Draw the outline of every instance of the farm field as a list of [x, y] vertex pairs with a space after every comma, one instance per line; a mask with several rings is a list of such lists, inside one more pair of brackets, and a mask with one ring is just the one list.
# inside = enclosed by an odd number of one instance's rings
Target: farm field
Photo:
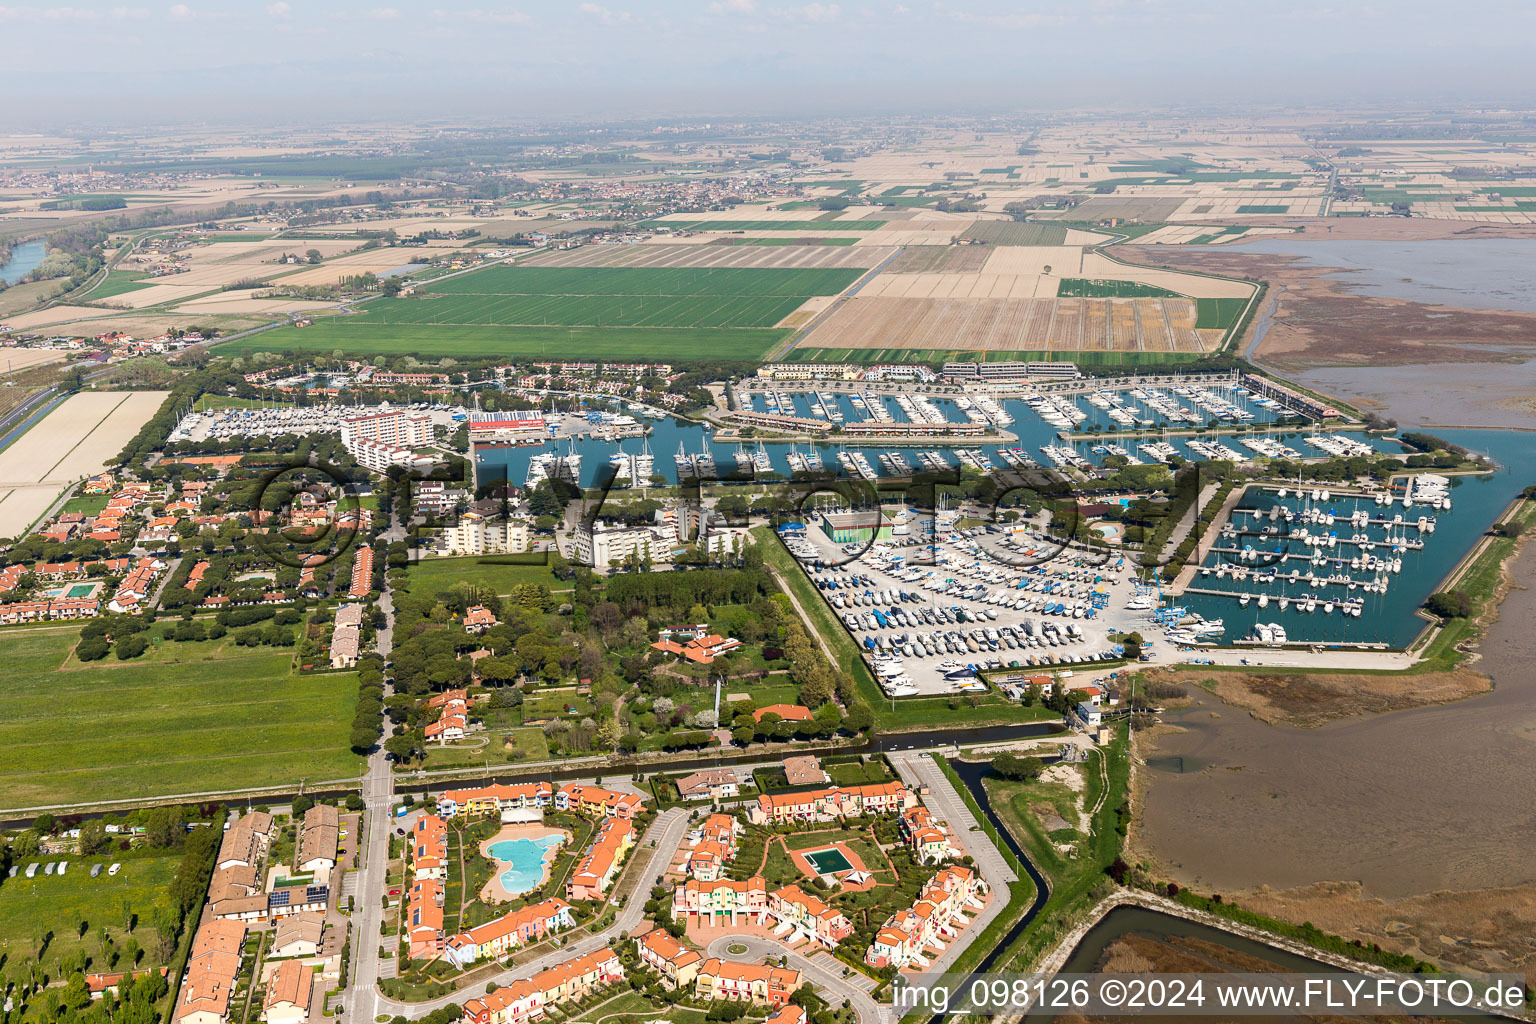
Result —
[[[92, 971], [107, 971], [96, 933], [103, 928], [120, 952], [130, 935], [144, 952], [138, 970], [159, 966], [155, 907], [170, 906], [169, 887], [182, 858], [175, 850], [159, 856], [146, 856], [136, 851], [91, 857], [43, 855], [32, 859], [43, 864], [66, 859], [70, 862], [65, 876], [48, 875], [40, 868], [32, 879], [24, 878], [28, 861], [23, 861], [17, 877], [0, 884], [0, 949], [7, 950], [8, 960], [19, 962], [32, 956], [37, 935], [52, 933], [43, 959], [50, 964], [81, 949], [92, 959]], [[93, 864], [121, 863], [120, 871], [112, 877], [104, 870], [96, 879], [89, 876]], [[131, 933], [124, 929], [124, 903], [138, 919]], [[88, 927], [82, 938], [77, 925], [83, 919]]]
[[643, 228], [665, 227], [677, 230], [729, 232], [742, 231], [804, 231], [809, 228], [816, 231], [871, 231], [885, 226], [888, 221], [879, 219], [857, 220], [801, 220], [759, 220], [681, 221], [663, 220], [642, 224]]
[[[640, 245], [591, 245], [569, 250], [546, 251], [522, 261], [522, 267], [636, 267], [659, 268], [684, 267], [838, 268], [851, 267], [866, 269], [875, 266], [897, 251], [894, 247], [837, 245], [761, 244], [780, 242], [777, 238], [753, 239], [742, 238], [695, 244], [656, 243]], [[798, 242], [804, 239], [782, 239], [786, 242]]]
[[[8, 712], [0, 727], [0, 801], [8, 808], [205, 792], [293, 782], [338, 779], [355, 775], [362, 762], [347, 746], [357, 692], [356, 677], [350, 674], [298, 677], [291, 673], [292, 652], [239, 654], [202, 661], [175, 662], [173, 652], [157, 651], [154, 658], [122, 662], [113, 657], [81, 667], [69, 657], [80, 633], [76, 627], [12, 631], [0, 637], [0, 659], [9, 667], [0, 685]], [[189, 656], [197, 656], [199, 644], [186, 644]]]
[[1033, 223], [997, 220], [979, 220], [957, 233], [962, 237], [1001, 246], [1059, 246], [1067, 242], [1068, 229], [1064, 225], [1045, 223]]
[[[926, 363], [935, 366], [947, 361], [1047, 361], [1061, 358], [1061, 352], [999, 350], [993, 351], [957, 350], [953, 349], [879, 348], [852, 349], [848, 348], [802, 347], [787, 353], [784, 359], [791, 362], [812, 362], [878, 364], [891, 362]], [[1078, 364], [1132, 367], [1165, 365], [1171, 363], [1192, 361], [1201, 357], [1198, 353], [1108, 352], [1079, 352], [1071, 353], [1070, 359]]]
[[162, 404], [168, 392], [80, 392], [68, 398], [0, 454], [0, 537], [15, 537], [24, 532], [71, 483], [103, 470]]
[[890, 296], [868, 297], [861, 293], [843, 303], [815, 328], [808, 340], [812, 346], [839, 349], [926, 350], [995, 352], [1034, 350], [1072, 352], [1127, 351], [1204, 353], [1221, 343], [1219, 330], [1198, 331], [1196, 300], [1185, 298], [930, 298]]
[[424, 298], [385, 299], [370, 304], [361, 315], [326, 319], [306, 328], [290, 328], [261, 335], [246, 345], [255, 350], [309, 349], [447, 355], [555, 356], [612, 359], [758, 358], [786, 335], [773, 327], [812, 297], [838, 294], [862, 273], [855, 268], [748, 268], [528, 267], [495, 267], [434, 285]]

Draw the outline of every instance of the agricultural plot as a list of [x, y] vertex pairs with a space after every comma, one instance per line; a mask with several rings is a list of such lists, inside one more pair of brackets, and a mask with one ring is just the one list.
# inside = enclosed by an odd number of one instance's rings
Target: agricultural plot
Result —
[[340, 349], [361, 352], [404, 352], [455, 355], [559, 356], [616, 359], [758, 358], [785, 336], [773, 327], [812, 297], [837, 294], [862, 276], [857, 268], [760, 269], [754, 268], [496, 267], [444, 281], [420, 297], [381, 300], [369, 304], [365, 313], [263, 335], [252, 349]]
[[1057, 295], [1064, 297], [1108, 298], [1166, 297], [1180, 297], [1176, 292], [1154, 285], [1131, 281], [1066, 278], [1059, 282]]
[[1045, 223], [1033, 223], [998, 220], [978, 220], [957, 233], [962, 237], [1001, 246], [1056, 246], [1064, 244], [1067, 239], [1067, 229], [1064, 225]]
[[200, 644], [157, 643], [154, 656], [123, 662], [112, 657], [83, 667], [69, 656], [80, 636], [77, 627], [12, 631], [0, 637], [0, 660], [8, 666], [0, 687], [8, 712], [0, 727], [0, 801], [6, 808], [197, 793], [294, 782], [307, 778], [311, 783], [354, 776], [362, 762], [347, 746], [357, 693], [356, 676], [348, 674], [301, 677], [292, 673], [292, 653], [239, 653], [207, 660], [181, 660], [177, 648], [187, 648], [186, 659], [197, 658]]
[[958, 273], [973, 273], [981, 271], [987, 260], [989, 253], [985, 246], [955, 246], [915, 245], [904, 248], [886, 267], [884, 273], [889, 274]]
[[867, 297], [862, 293], [846, 301], [813, 330], [807, 347], [865, 350], [937, 350], [949, 352], [1098, 351], [1202, 353], [1213, 349], [1222, 339], [1222, 329], [1196, 330], [1196, 300], [1182, 297], [1102, 298], [971, 298]]
[[761, 268], [872, 268], [897, 251], [894, 247], [834, 245], [761, 245], [756, 243], [775, 242], [779, 239], [744, 239], [718, 239], [699, 244], [591, 245], [569, 250], [550, 250], [522, 261], [522, 267], [625, 267], [648, 268], [720, 267]]
[[641, 224], [642, 228], [666, 227], [675, 230], [730, 232], [743, 231], [804, 231], [813, 224], [816, 231], [873, 231], [886, 225], [885, 220], [781, 220], [777, 221], [767, 220], [676, 221], [666, 220]]
[[19, 537], [38, 519], [70, 484], [103, 470], [162, 404], [168, 392], [80, 392], [68, 398], [0, 454], [0, 537]]

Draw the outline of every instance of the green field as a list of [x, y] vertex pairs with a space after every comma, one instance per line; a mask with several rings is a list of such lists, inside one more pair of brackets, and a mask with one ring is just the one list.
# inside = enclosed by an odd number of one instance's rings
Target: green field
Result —
[[[127, 855], [120, 854], [86, 858], [73, 855], [34, 857], [39, 864], [69, 860], [67, 874], [47, 876], [41, 867], [32, 879], [24, 877], [30, 861], [21, 861], [17, 877], [0, 882], [0, 946], [10, 963], [34, 958], [36, 938], [52, 934], [42, 959], [49, 966], [78, 949], [92, 958], [91, 970], [103, 972], [111, 969], [98, 940], [97, 931], [104, 927], [120, 954], [130, 934], [124, 929], [123, 901], [138, 918], [131, 935], [143, 951], [139, 970], [157, 966], [157, 933], [152, 923], [156, 905], [170, 906], [168, 889], [182, 858], [176, 851], [162, 856], [144, 856], [137, 852]], [[93, 864], [121, 863], [118, 875], [110, 876], [104, 871], [94, 879], [89, 876]], [[83, 939], [77, 924], [82, 920], [89, 926]], [[116, 970], [127, 966], [120, 961]]]
[[1241, 315], [1249, 300], [1241, 298], [1199, 298], [1197, 302], [1197, 329], [1218, 329], [1225, 330], [1233, 325]]
[[[412, 564], [409, 570], [409, 591], [428, 594], [449, 589], [460, 582], [490, 588], [499, 595], [510, 594], [515, 586], [527, 583], [542, 583], [552, 590], [569, 589], [571, 584], [557, 579], [542, 561], [542, 552], [526, 555], [428, 558]], [[526, 558], [531, 564], [505, 564], [519, 558]]]
[[1064, 278], [1059, 282], [1057, 296], [1062, 297], [1110, 298], [1164, 297], [1182, 297], [1179, 293], [1153, 285], [1132, 281]]
[[1257, 214], [1286, 214], [1289, 210], [1289, 204], [1243, 204], [1238, 207], [1237, 211], [1238, 215]]
[[496, 267], [426, 286], [422, 296], [371, 301], [360, 315], [324, 319], [307, 328], [288, 328], [263, 334], [240, 347], [255, 350], [341, 350], [389, 354], [484, 355], [608, 359], [758, 359], [789, 333], [772, 327], [812, 296], [837, 294], [863, 274], [861, 269]]
[[109, 298], [146, 287], [153, 283], [145, 280], [149, 275], [140, 272], [112, 271], [104, 282], [90, 291], [86, 297], [90, 301]]
[[48, 628], [0, 635], [0, 660], [9, 666], [0, 686], [7, 713], [0, 725], [0, 802], [8, 808], [206, 792], [355, 776], [362, 761], [347, 748], [357, 693], [356, 677], [348, 674], [301, 677], [292, 674], [292, 650], [234, 648], [226, 643], [158, 643], [154, 652], [124, 663], [113, 656], [84, 666], [69, 656], [80, 634], [73, 628]]
[[839, 293], [863, 273], [856, 269], [546, 267], [497, 267], [429, 286], [426, 298], [383, 300], [369, 305], [365, 318], [379, 324], [713, 328], [771, 328], [810, 297]]

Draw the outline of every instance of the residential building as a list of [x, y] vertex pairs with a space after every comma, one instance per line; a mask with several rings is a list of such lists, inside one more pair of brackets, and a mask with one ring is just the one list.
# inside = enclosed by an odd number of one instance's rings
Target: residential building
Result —
[[516, 784], [497, 784], [479, 788], [447, 791], [438, 798], [437, 810], [440, 815], [450, 818], [461, 814], [471, 816], [494, 812], [499, 813], [530, 808], [542, 809], [554, 803], [554, 789], [548, 781]]
[[684, 658], [690, 661], [701, 664], [710, 664], [718, 657], [739, 648], [742, 644], [739, 640], [712, 634], [692, 638], [680, 643], [674, 638], [667, 636], [650, 645], [652, 649]]
[[558, 898], [548, 898], [534, 905], [515, 910], [496, 919], [449, 938], [445, 941], [444, 956], [449, 962], [461, 968], [481, 960], [500, 958], [515, 949], [540, 940], [546, 936], [574, 926], [570, 905]]
[[721, 768], [695, 772], [678, 780], [676, 784], [680, 794], [684, 800], [705, 797], [715, 800], [739, 795], [739, 780], [733, 770]]
[[694, 919], [708, 925], [764, 924], [768, 914], [768, 895], [766, 879], [755, 875], [743, 880], [720, 879], [713, 881], [691, 879], [674, 889], [673, 915], [676, 920]]
[[195, 934], [177, 1004], [172, 1020], [177, 1024], [228, 1024], [231, 998], [239, 970], [247, 926], [238, 921], [212, 920], [201, 925]]
[[330, 659], [332, 668], [348, 668], [355, 667], [359, 658], [363, 606], [359, 604], [348, 604], [340, 607], [335, 611], [330, 649]]
[[619, 565], [632, 556], [637, 559], [655, 558], [669, 554], [669, 544], [658, 536], [658, 532], [647, 526], [626, 526], [600, 522], [590, 523], [583, 522], [576, 530], [574, 536], [574, 560], [577, 564], [601, 568]]
[[903, 812], [900, 819], [901, 833], [919, 864], [938, 864], [960, 856], [960, 851], [946, 827], [935, 819], [925, 806], [917, 805]]
[[530, 526], [526, 519], [516, 518], [500, 520], [486, 518], [472, 512], [463, 514], [454, 525], [441, 529], [437, 534], [436, 549], [444, 555], [478, 555], [523, 552], [529, 550]]
[[228, 825], [223, 835], [215, 864], [218, 869], [239, 865], [254, 867], [259, 863], [275, 833], [272, 817], [269, 813], [254, 811], [245, 815]]
[[542, 1019], [546, 1015], [547, 1007], [582, 998], [624, 978], [623, 968], [616, 953], [607, 949], [600, 949], [542, 971], [528, 979], [514, 982], [482, 997], [468, 1000], [463, 1006], [462, 1024], [525, 1024]]
[[872, 814], [892, 814], [903, 810], [912, 798], [902, 782], [894, 780], [890, 782], [795, 792], [781, 792], [760, 794], [751, 814], [754, 823], [778, 823], [792, 821], [820, 822]]
[[263, 1019], [269, 1024], [307, 1024], [310, 1018], [315, 976], [314, 971], [299, 960], [283, 960], [267, 979], [265, 997], [263, 1001]]
[[783, 924], [791, 925], [797, 933], [831, 948], [852, 933], [852, 924], [847, 917], [817, 897], [805, 892], [795, 885], [789, 885], [769, 895], [768, 912]]
[[983, 884], [972, 870], [956, 865], [941, 869], [924, 889], [911, 908], [892, 915], [879, 930], [865, 955], [865, 962], [876, 968], [894, 966], [899, 969], [928, 966], [930, 954], [940, 953], [968, 922], [962, 912], [966, 910], [980, 911], [985, 905], [980, 898]]
[[635, 938], [636, 949], [641, 961], [661, 975], [664, 984], [669, 988], [681, 988], [692, 984], [703, 958], [698, 952], [685, 946], [662, 928], [654, 928]]
[[821, 767], [817, 758], [813, 755], [785, 757], [782, 761], [787, 782], [792, 787], [811, 785], [825, 785], [831, 781], [830, 777]]
[[613, 817], [605, 820], [599, 825], [587, 850], [573, 867], [566, 883], [568, 898], [575, 900], [603, 899], [616, 877], [624, 856], [633, 846], [638, 835], [629, 820]]
[[696, 977], [695, 992], [703, 1000], [726, 1000], [749, 1001], [759, 1005], [783, 1007], [801, 984], [801, 973], [796, 970], [710, 958], [700, 967]]
[[595, 786], [589, 786], [573, 783], [564, 785], [555, 793], [554, 802], [557, 810], [575, 810], [590, 816], [610, 816], [632, 820], [644, 811], [644, 801], [640, 794], [614, 791]]
[[466, 631], [477, 634], [482, 634], [488, 629], [498, 625], [499, 621], [489, 609], [481, 605], [477, 605], [466, 608], [462, 623]]
[[766, 715], [776, 715], [780, 720], [794, 722], [809, 721], [813, 719], [812, 712], [804, 706], [784, 704], [775, 704], [753, 710], [752, 715], [755, 722], [761, 723]]
[[428, 814], [416, 820], [409, 832], [413, 878], [432, 878], [441, 880], [446, 878], [447, 856], [446, 826], [443, 820], [435, 814]]
[[442, 882], [432, 877], [414, 880], [409, 891], [406, 919], [406, 927], [410, 959], [434, 959], [444, 952], [443, 916], [444, 887]]
[[354, 444], [360, 441], [377, 442], [400, 447], [417, 446], [431, 444], [435, 438], [431, 418], [427, 413], [387, 409], [382, 411], [343, 419], [341, 423], [342, 444], [350, 450]]
[[316, 913], [302, 913], [280, 918], [273, 932], [272, 944], [266, 955], [270, 958], [315, 957], [321, 951], [324, 928], [324, 915]]
[[339, 811], [335, 805], [322, 803], [313, 806], [305, 812], [299, 831], [297, 846], [296, 867], [299, 871], [315, 873], [318, 881], [322, 876], [328, 878], [330, 871], [336, 866], [339, 841]]

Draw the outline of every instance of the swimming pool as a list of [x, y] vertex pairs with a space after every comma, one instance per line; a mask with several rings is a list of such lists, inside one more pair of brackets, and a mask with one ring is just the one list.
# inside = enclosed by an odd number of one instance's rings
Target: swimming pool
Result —
[[501, 886], [510, 896], [518, 896], [538, 888], [543, 879], [545, 862], [561, 844], [564, 838], [560, 835], [551, 835], [533, 839], [525, 838], [497, 841], [487, 848], [490, 857], [509, 866], [500, 877]]
[[807, 862], [811, 864], [818, 874], [835, 874], [840, 872], [852, 870], [853, 866], [844, 854], [838, 849], [831, 847], [807, 852], [803, 854]]

